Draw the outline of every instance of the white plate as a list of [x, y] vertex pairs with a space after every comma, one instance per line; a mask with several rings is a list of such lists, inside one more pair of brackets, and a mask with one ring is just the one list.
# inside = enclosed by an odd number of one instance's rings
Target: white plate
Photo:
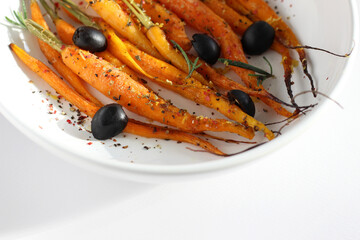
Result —
[[[216, 172], [236, 166], [259, 157], [282, 146], [304, 130], [315, 118], [319, 114], [325, 99], [321, 96], [315, 99], [309, 93], [298, 98], [299, 104], [320, 103], [314, 110], [282, 130], [281, 136], [266, 144], [241, 154], [225, 158], [212, 155], [208, 153], [194, 152], [186, 148], [196, 148], [188, 144], [154, 139], [147, 139], [131, 135], [121, 134], [113, 140], [108, 140], [104, 142], [96, 141], [84, 129], [88, 128], [89, 122], [82, 126], [73, 123], [71, 116], [75, 116], [76, 121], [76, 113], [72, 112], [67, 102], [61, 100], [59, 104], [52, 96], [57, 94], [47, 84], [24, 66], [8, 49], [8, 44], [12, 42], [23, 48], [36, 58], [46, 62], [39, 50], [35, 38], [28, 33], [0, 25], [0, 32], [4, 35], [0, 39], [0, 51], [2, 59], [2, 86], [0, 90], [0, 110], [13, 124], [33, 140], [59, 156], [76, 164], [110, 174], [140, 181], [166, 181]], [[309, 0], [280, 2], [275, 0], [270, 0], [270, 5], [277, 8], [284, 20], [290, 24], [302, 43], [307, 45], [319, 47], [338, 53], [347, 53], [359, 39], [358, 30], [358, 19], [356, 3], [352, 0]], [[307, 51], [313, 77], [320, 92], [329, 95], [337, 88], [339, 83], [346, 81], [346, 73], [352, 58], [340, 58], [316, 51]], [[267, 80], [265, 86], [275, 95], [288, 101], [282, 77], [281, 58], [272, 51], [265, 55], [272, 62], [277, 79]], [[219, 114], [212, 115], [212, 111], [204, 107], [198, 106], [162, 89], [160, 95], [166, 98], [171, 98], [175, 105], [193, 112], [214, 117], [223, 117]], [[298, 66], [294, 73], [293, 79], [295, 83], [293, 87], [295, 94], [309, 89], [309, 84]], [[270, 111], [264, 112], [268, 107], [258, 104], [256, 118], [266, 123], [281, 119]], [[210, 141], [227, 153], [237, 152], [249, 147], [249, 144], [237, 145], [215, 141]], [[2, 6], [0, 13], [1, 19], [10, 14], [10, 10], [19, 9], [19, 1], [7, 1]], [[250, 62], [263, 68], [267, 67], [261, 57], [251, 58]], [[222, 136], [242, 140], [236, 136], [227, 134]], [[274, 125], [271, 129], [278, 130], [282, 125]], [[261, 140], [261, 134], [257, 134], [256, 140]], [[49, 109], [49, 104], [53, 104], [53, 108]], [[161, 88], [153, 85], [156, 90]], [[68, 115], [61, 115], [63, 111]], [[122, 144], [115, 148], [115, 144]], [[106, 102], [110, 101], [102, 98]]]

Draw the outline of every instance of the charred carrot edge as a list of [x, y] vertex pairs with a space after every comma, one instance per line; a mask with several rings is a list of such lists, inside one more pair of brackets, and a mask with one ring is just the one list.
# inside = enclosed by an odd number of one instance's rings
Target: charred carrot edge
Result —
[[130, 111], [159, 122], [176, 127], [184, 131], [194, 133], [206, 131], [217, 131], [221, 132], [226, 131], [238, 134], [245, 137], [252, 138], [254, 133], [248, 131], [241, 126], [232, 122], [222, 119], [212, 119], [191, 115], [185, 111], [178, 108], [172, 105], [168, 102], [162, 99], [142, 85], [129, 77], [127, 74], [119, 70], [109, 63], [86, 51], [84, 51], [72, 46], [67, 46], [61, 52], [64, 63], [69, 67], [80, 77], [88, 82], [92, 86], [101, 92], [106, 96], [112, 99], [118, 99], [117, 102], [122, 105]]
[[227, 155], [211, 144], [207, 141], [193, 135], [175, 129], [167, 128], [162, 127], [151, 124], [143, 123], [139, 123], [138, 121], [132, 120], [128, 124], [125, 130], [127, 133], [131, 133], [145, 137], [150, 138], [168, 139], [183, 142], [189, 143], [200, 147], [207, 151], [220, 156], [225, 156]]
[[[164, 58], [173, 65], [181, 70], [190, 74], [190, 67], [182, 54], [175, 48], [170, 44], [166, 38], [164, 31], [157, 25], [152, 22], [151, 20], [141, 8], [137, 6], [135, 2], [124, 0], [116, 0], [117, 2], [120, 1], [124, 2], [130, 10], [138, 19], [141, 23], [147, 30], [146, 35], [153, 45]], [[200, 74], [193, 70], [191, 76], [201, 82], [203, 85], [210, 86], [209, 82], [204, 79], [201, 74]]]
[[[59, 74], [62, 75], [75, 90], [86, 99], [92, 102], [98, 106], [103, 104], [89, 92], [84, 85], [84, 82], [75, 74], [62, 62], [61, 55], [55, 50], [47, 44], [39, 39], [38, 41], [40, 49], [48, 60], [50, 64], [54, 67]], [[38, 23], [46, 29], [50, 29], [44, 19], [39, 7], [36, 1], [32, 0], [30, 7], [32, 18], [34, 21]]]
[[[230, 7], [223, 1], [219, 0], [202, 0], [206, 5], [219, 16], [229, 23], [233, 30], [240, 35], [243, 35], [247, 29], [253, 22], [245, 16], [241, 15]], [[287, 90], [289, 96], [294, 107], [298, 107], [294, 99], [291, 87], [291, 80], [293, 69], [293, 61], [291, 57], [288, 49], [275, 39], [275, 40], [271, 48], [276, 51], [282, 55], [282, 63], [284, 70], [284, 80]]]
[[[165, 6], [187, 22], [187, 23], [199, 31], [207, 33], [213, 36], [220, 44], [223, 56], [228, 59], [247, 63], [247, 60], [242, 49], [240, 40], [227, 23], [213, 12], [203, 3], [197, 0], [156, 0], [165, 5]], [[239, 75], [247, 87], [254, 89], [260, 88], [262, 91], [266, 91], [261, 84], [258, 86], [256, 77], [250, 76], [254, 72], [242, 69], [236, 67], [232, 67], [233, 71], [238, 75]], [[268, 98], [261, 98], [261, 100], [275, 110], [279, 114], [288, 117], [292, 116], [293, 114], [284, 108], [279, 103]]]
[[[234, 0], [229, 2], [230, 6], [237, 7], [246, 11], [250, 19], [259, 19], [267, 22], [275, 29], [276, 33], [276, 37], [286, 46], [300, 46], [302, 45], [299, 41], [294, 33], [291, 29], [276, 13], [265, 1], [261, 0], [254, 0], [250, 1], [246, 0]], [[312, 92], [315, 98], [316, 96], [316, 91], [313, 79], [311, 75], [308, 71], [306, 55], [304, 48], [298, 48], [296, 50], [299, 56], [300, 61], [302, 65], [304, 74], [307, 76], [310, 82]]]
[[187, 51], [191, 49], [192, 45], [190, 40], [186, 34], [184, 25], [185, 26], [184, 22], [173, 13], [165, 8], [161, 5], [155, 2], [147, 0], [146, 1], [142, 0], [134, 0], [139, 4], [142, 1], [142, 7], [145, 11], [148, 16], [150, 16], [153, 22], [160, 24], [162, 29], [167, 37], [168, 41], [173, 40], [179, 44], [181, 48]]
[[121, 8], [115, 1], [111, 0], [94, 1], [90, 0], [86, 0], [93, 9], [120, 34], [126, 38], [142, 50], [155, 57], [160, 59], [164, 59], [163, 58], [152, 45], [151, 43], [145, 36], [138, 28], [137, 25], [127, 13], [121, 9]]
[[[98, 110], [99, 107], [89, 102], [72, 89], [59, 77], [46, 66], [38, 60], [30, 56], [20, 48], [14, 44], [10, 44], [9, 46], [12, 51], [19, 57], [21, 61], [42, 78], [64, 98], [75, 106], [80, 110], [92, 118]], [[198, 146], [211, 153], [222, 156], [228, 155], [224, 153], [210, 143], [197, 137], [181, 131], [144, 123], [129, 118], [129, 121], [124, 131], [125, 132], [149, 138], [169, 139], [172, 140], [186, 142]]]

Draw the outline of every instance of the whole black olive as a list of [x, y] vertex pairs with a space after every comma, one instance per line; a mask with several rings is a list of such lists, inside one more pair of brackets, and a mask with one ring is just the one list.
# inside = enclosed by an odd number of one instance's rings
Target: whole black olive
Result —
[[80, 26], [82, 27], [77, 28], [74, 34], [72, 39], [75, 45], [82, 49], [92, 52], [101, 52], [106, 50], [107, 46], [107, 42], [106, 38], [102, 32], [92, 27], [84, 26]]
[[215, 64], [220, 56], [221, 51], [220, 47], [216, 41], [212, 38], [209, 36], [205, 34], [195, 34], [192, 36], [193, 40], [191, 42], [199, 57], [207, 63], [211, 65]]
[[241, 110], [252, 117], [256, 116], [255, 115], [255, 107], [254, 103], [249, 95], [244, 92], [240, 90], [232, 90], [228, 92], [228, 97], [230, 101], [231, 102], [235, 103]]
[[128, 122], [128, 118], [121, 105], [115, 103], [109, 104], [99, 109], [94, 116], [91, 123], [91, 128], [93, 136], [98, 140], [102, 140], [109, 139], [117, 135], [123, 131], [126, 126]]
[[275, 35], [275, 31], [271, 25], [264, 21], [260, 21], [253, 23], [245, 32], [241, 40], [243, 47], [244, 52], [249, 55], [259, 55], [263, 53], [270, 48], [274, 40]]

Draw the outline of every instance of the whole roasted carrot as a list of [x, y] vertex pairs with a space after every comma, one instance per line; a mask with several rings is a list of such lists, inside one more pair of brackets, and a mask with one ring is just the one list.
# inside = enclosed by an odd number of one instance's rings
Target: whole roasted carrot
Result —
[[[185, 20], [187, 24], [193, 27], [199, 31], [207, 33], [211, 35], [219, 42], [223, 56], [228, 59], [247, 63], [247, 60], [244, 54], [240, 40], [230, 27], [228, 23], [218, 16], [201, 1], [199, 0], [156, 0], [165, 5], [165, 7], [176, 13], [179, 17]], [[261, 89], [261, 91], [266, 91], [261, 84], [258, 85], [257, 77], [250, 76], [254, 74], [251, 70], [240, 69], [236, 67], [232, 67], [233, 71], [239, 75], [247, 87], [254, 89]], [[279, 114], [288, 117], [294, 116], [293, 114], [284, 108], [279, 103], [274, 101], [269, 98], [260, 98], [263, 102], [271, 107]]]
[[174, 106], [169, 102], [161, 98], [138, 82], [129, 77], [128, 75], [104, 60], [88, 52], [73, 46], [66, 46], [52, 33], [30, 19], [26, 19], [23, 24], [29, 31], [50, 45], [56, 50], [60, 52], [64, 63], [76, 74], [105, 95], [112, 99], [118, 99], [117, 101], [127, 109], [150, 119], [161, 122], [168, 125], [173, 126], [185, 131], [194, 133], [206, 131], [224, 132], [228, 131], [249, 138], [254, 136], [252, 129], [245, 128], [241, 125], [222, 119], [218, 119], [214, 120], [206, 117], [202, 117], [191, 115], [185, 111]]
[[[38, 42], [41, 50], [49, 62], [55, 68], [57, 72], [65, 78], [71, 86], [73, 86], [75, 90], [88, 100], [99, 106], [102, 104], [99, 100], [94, 97], [86, 88], [83, 81], [66, 66], [62, 61], [61, 56], [59, 53], [46, 43], [39, 39]], [[30, 7], [31, 11], [32, 19], [46, 29], [49, 29], [47, 24], [43, 17], [43, 16], [37, 3], [35, 0], [32, 0]]]
[[[206, 5], [219, 16], [229, 23], [233, 30], [239, 35], [243, 35], [249, 26], [253, 24], [251, 20], [244, 16], [240, 14], [227, 5], [224, 1], [220, 0], [202, 0]], [[293, 69], [293, 59], [291, 58], [289, 50], [284, 46], [277, 40], [275, 39], [274, 43], [272, 44], [271, 48], [276, 51], [282, 55], [282, 60], [281, 62], [283, 66], [284, 70], [284, 81], [287, 88], [287, 91], [293, 105], [297, 107], [291, 88], [291, 80]]]
[[[161, 85], [178, 93], [185, 97], [190, 99], [196, 102], [215, 109], [231, 119], [248, 126], [264, 131], [269, 140], [273, 138], [273, 133], [269, 130], [260, 122], [247, 115], [236, 106], [232, 104], [227, 100], [217, 94], [210, 89], [195, 80], [191, 78], [187, 79], [183, 73], [169, 64], [144, 53], [129, 43], [125, 42], [126, 47], [133, 58], [137, 60], [137, 64], [144, 70], [151, 75], [156, 76], [156, 78], [150, 78]], [[113, 39], [114, 32], [109, 25], [104, 22], [105, 21], [97, 20], [102, 29], [107, 39]], [[116, 47], [111, 40], [108, 45], [109, 52], [114, 52], [118, 58], [126, 60], [121, 52], [116, 51]]]
[[[301, 44], [294, 33], [288, 25], [284, 22], [282, 18], [278, 16], [274, 10], [263, 0], [232, 0], [230, 1], [226, 0], [229, 5], [234, 8], [239, 8], [239, 10], [246, 11], [250, 19], [258, 20], [262, 20], [268, 22], [275, 30], [276, 37], [286, 46], [296, 47], [297, 46], [301, 46]], [[316, 91], [312, 77], [308, 71], [306, 54], [304, 48], [297, 48], [296, 50], [299, 56], [300, 61], [302, 65], [304, 74], [307, 76], [310, 81], [311, 89], [313, 93], [314, 97], [316, 97]]]
[[[157, 51], [146, 37], [139, 29], [136, 23], [132, 20], [131, 16], [121, 9], [121, 7], [113, 0], [104, 0], [100, 1], [86, 0], [89, 4], [100, 16], [123, 36], [133, 43], [140, 49], [146, 52], [151, 55], [161, 59], [164, 59]], [[70, 2], [66, 0], [65, 2]]]
[[[89, 102], [72, 89], [48, 67], [38, 60], [32, 57], [20, 48], [14, 44], [10, 44], [9, 47], [28, 67], [42, 78], [57, 92], [81, 111], [92, 118], [99, 109], [99, 107]], [[177, 130], [144, 123], [129, 118], [129, 122], [124, 130], [124, 132], [150, 138], [168, 139], [172, 140], [186, 142], [198, 146], [211, 153], [222, 156], [227, 156], [223, 152], [208, 142], [190, 134]]]
[[239, 134], [245, 137], [252, 138], [253, 133], [245, 129], [241, 126], [225, 120], [220, 119], [214, 120], [204, 117], [198, 117], [190, 114], [183, 110], [177, 108], [170, 103], [162, 99], [154, 93], [150, 91], [145, 87], [132, 79], [126, 74], [120, 71], [112, 65], [90, 53], [71, 46], [67, 46], [61, 52], [64, 63], [68, 66], [83, 79], [87, 81], [92, 86], [110, 98], [114, 99], [118, 98], [117, 102], [122, 105], [130, 111], [159, 122], [176, 127], [184, 131], [193, 133], [207, 131], [227, 131]]
[[[264, 132], [269, 139], [273, 139], [273, 133], [260, 122], [249, 116], [243, 112], [236, 106], [232, 104], [226, 99], [206, 86], [203, 85], [195, 79], [190, 78], [186, 79], [186, 74], [169, 64], [153, 57], [141, 51], [127, 41], [123, 41], [130, 55], [135, 58], [140, 67], [148, 73], [156, 77], [152, 78], [151, 80], [185, 97], [205, 106], [215, 109], [229, 118], [250, 127], [258, 129]], [[109, 27], [105, 22], [99, 22], [104, 30], [104, 34], [107, 35]], [[107, 46], [111, 52], [113, 47], [111, 43]]]

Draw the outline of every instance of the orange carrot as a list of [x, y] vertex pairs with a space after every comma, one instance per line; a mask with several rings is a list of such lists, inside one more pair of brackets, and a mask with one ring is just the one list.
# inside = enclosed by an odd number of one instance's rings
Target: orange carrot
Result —
[[[92, 118], [100, 107], [89, 102], [72, 89], [59, 77], [46, 66], [38, 60], [33, 58], [20, 48], [14, 44], [10, 44], [9, 47], [28, 67], [42, 78], [68, 101]], [[178, 141], [186, 142], [200, 147], [209, 152], [222, 156], [227, 156], [223, 152], [208, 142], [195, 136], [189, 134], [181, 131], [144, 123], [129, 118], [129, 122], [124, 130], [124, 132], [150, 138], [168, 139]]]
[[[150, 79], [161, 85], [187, 98], [211, 108], [215, 109], [231, 119], [248, 126], [264, 131], [269, 140], [273, 138], [273, 133], [269, 130], [260, 122], [242, 112], [237, 106], [229, 103], [229, 101], [220, 96], [209, 88], [203, 85], [195, 79], [189, 78], [187, 80], [185, 74], [171, 65], [144, 53], [128, 42], [124, 41], [130, 55], [135, 58], [140, 67], [150, 74], [157, 77]], [[109, 27], [106, 23], [100, 22], [100, 24], [104, 30], [104, 34], [107, 35]], [[113, 45], [109, 42], [108, 49], [116, 54], [113, 50]], [[122, 56], [116, 56], [120, 58]]]
[[134, 112], [143, 116], [162, 123], [179, 128], [181, 130], [193, 133], [207, 131], [226, 131], [236, 133], [248, 138], [253, 138], [253, 132], [243, 128], [242, 126], [222, 119], [213, 120], [205, 117], [198, 117], [190, 114], [183, 110], [177, 108], [170, 103], [162, 99], [142, 85], [132, 79], [126, 74], [116, 68], [107, 62], [86, 51], [84, 51], [72, 46], [67, 46], [61, 52], [64, 63], [82, 78], [95, 88], [110, 98], [114, 99], [118, 99], [117, 102], [125, 107], [130, 111]]
[[151, 43], [145, 36], [138, 28], [136, 24], [128, 14], [124, 11], [121, 8], [115, 1], [111, 0], [94, 1], [90, 0], [86, 0], [93, 9], [108, 23], [117, 31], [123, 36], [128, 39], [140, 49], [146, 52], [151, 55], [161, 59], [163, 59], [162, 57], [153, 46]]
[[125, 64], [122, 62], [108, 51], [103, 51], [105, 52], [99, 52], [94, 54], [98, 56], [99, 57], [101, 57], [118, 68], [120, 69], [134, 79], [134, 80], [141, 81], [136, 72], [130, 68]]
[[[61, 55], [55, 50], [43, 41], [38, 40], [40, 49], [48, 60], [51, 65], [55, 68], [57, 72], [65, 78], [71, 86], [86, 99], [92, 102], [98, 106], [101, 106], [102, 103], [91, 94], [86, 88], [83, 81], [75, 74], [62, 62]], [[37, 3], [35, 0], [32, 0], [30, 7], [33, 20], [38, 23], [46, 29], [49, 29], [47, 24], [43, 17], [43, 16]]]
[[189, 73], [191, 76], [199, 81], [203, 84], [208, 86], [210, 84], [202, 76], [202, 75], [195, 71], [192, 72], [192, 74], [190, 73], [191, 67], [187, 62], [182, 54], [170, 44], [167, 40], [164, 32], [158, 25], [154, 24], [151, 20], [139, 6], [134, 2], [129, 2], [126, 0], [120, 0], [124, 2], [131, 11], [139, 20], [143, 24], [147, 30], [146, 35], [151, 42], [162, 56], [169, 62], [173, 65], [185, 72]]
[[161, 5], [155, 2], [147, 0], [134, 0], [139, 4], [142, 1], [142, 7], [145, 11], [147, 15], [151, 17], [152, 21], [160, 24], [162, 29], [165, 33], [169, 41], [172, 40], [178, 43], [183, 50], [187, 51], [191, 49], [192, 45], [190, 40], [186, 34], [185, 29], [185, 23], [173, 13], [165, 8]]
[[[276, 37], [286, 46], [293, 46], [291, 47], [301, 46], [301, 44], [294, 33], [291, 29], [276, 13], [265, 1], [261, 0], [234, 0], [228, 3], [233, 7], [240, 6], [240, 8], [246, 10], [250, 19], [259, 19], [267, 22], [275, 29], [276, 33]], [[306, 55], [304, 48], [297, 48], [296, 50], [299, 56], [300, 62], [302, 63], [303, 69], [304, 74], [308, 77], [310, 81], [311, 87], [314, 97], [316, 97], [316, 91], [312, 77], [308, 71]]]
[[[202, 0], [206, 5], [219, 16], [229, 23], [233, 30], [242, 36], [249, 26], [253, 24], [253, 22], [245, 16], [241, 15], [230, 7], [223, 1], [219, 0]], [[284, 81], [286, 85], [289, 96], [293, 105], [298, 106], [295, 102], [291, 88], [291, 80], [293, 69], [293, 61], [291, 57], [288, 49], [275, 39], [272, 45], [272, 49], [276, 51], [282, 55], [282, 63], [284, 70]]]
[[88, 115], [93, 116], [96, 112], [98, 108], [96, 105], [87, 101], [81, 96], [75, 92], [59, 77], [49, 68], [44, 64], [40, 61], [30, 56], [23, 50], [14, 44], [10, 44], [9, 46], [12, 51], [34, 72], [39, 76], [47, 81], [47, 83], [59, 93], [63, 97], [70, 102], [74, 103], [74, 105], [79, 106], [79, 110], [83, 112]]
[[[240, 40], [227, 23], [208, 8], [205, 4], [198, 0], [156, 0], [165, 5], [165, 7], [171, 10], [181, 18], [185, 20], [189, 25], [202, 32], [205, 32], [213, 36], [220, 44], [223, 56], [228, 59], [247, 63], [247, 60], [244, 54]], [[266, 91], [261, 84], [258, 86], [256, 77], [250, 76], [253, 72], [249, 70], [241, 69], [236, 67], [232, 67], [233, 71], [239, 75], [248, 88], [259, 89], [260, 87], [261, 91]], [[290, 118], [293, 114], [284, 108], [279, 103], [267, 98], [261, 98], [262, 101], [273, 108], [277, 113]]]

